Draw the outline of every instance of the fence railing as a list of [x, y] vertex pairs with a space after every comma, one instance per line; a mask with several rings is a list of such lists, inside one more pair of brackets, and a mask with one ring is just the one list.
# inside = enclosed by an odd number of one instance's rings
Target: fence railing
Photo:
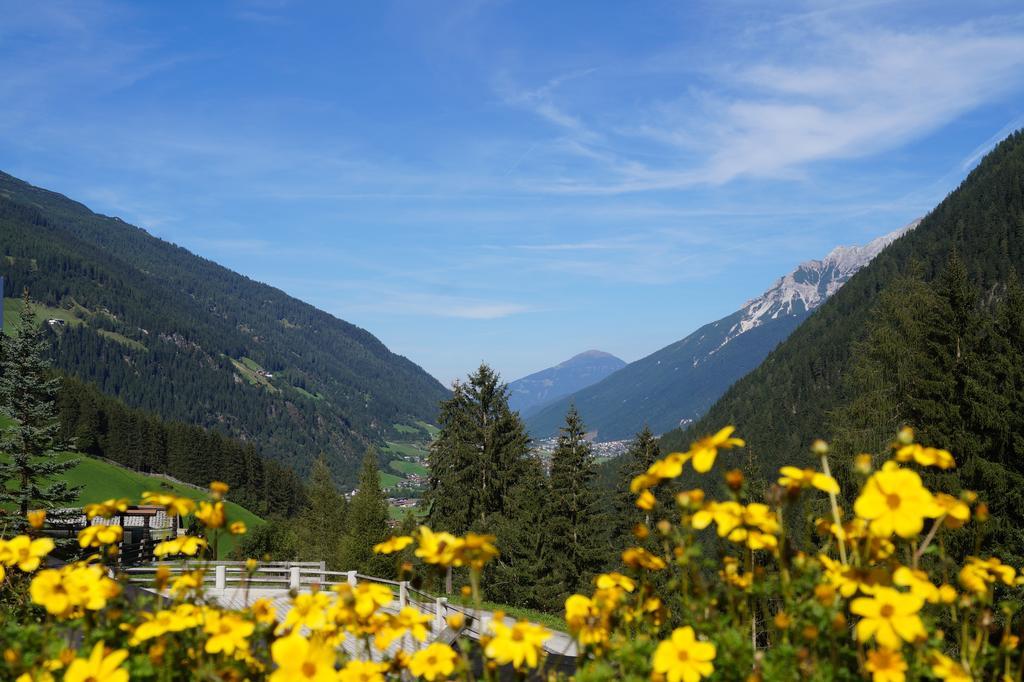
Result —
[[464, 617], [464, 629], [469, 629], [475, 617], [472, 611], [449, 603], [445, 597], [437, 597], [412, 588], [408, 581], [394, 581], [360, 574], [356, 571], [327, 571], [323, 562], [262, 562], [251, 572], [243, 561], [224, 561], [208, 562], [160, 562], [123, 569], [130, 583], [141, 585], [152, 584], [158, 570], [164, 567], [171, 578], [202, 569], [204, 586], [222, 591], [232, 589], [266, 589], [288, 591], [315, 587], [326, 589], [343, 583], [355, 587], [361, 582], [380, 584], [390, 589], [399, 610], [409, 606], [434, 617], [434, 633], [441, 633], [447, 627], [446, 618], [452, 613], [461, 613]]

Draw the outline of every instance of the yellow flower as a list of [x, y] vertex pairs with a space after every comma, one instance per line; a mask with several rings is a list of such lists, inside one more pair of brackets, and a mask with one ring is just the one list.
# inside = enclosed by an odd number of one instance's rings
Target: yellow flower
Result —
[[950, 528], [961, 528], [970, 518], [970, 508], [965, 502], [959, 499], [945, 493], [937, 493], [934, 497], [934, 501], [938, 511], [938, 515], [944, 515], [943, 521], [943, 525]]
[[924, 602], [922, 598], [913, 594], [903, 594], [892, 588], [879, 586], [872, 597], [862, 597], [854, 600], [850, 607], [851, 612], [862, 617], [856, 627], [857, 638], [865, 642], [874, 637], [883, 648], [898, 649], [903, 641], [912, 642], [927, 637], [919, 614]]
[[977, 557], [968, 557], [966, 563], [959, 573], [959, 580], [962, 586], [968, 590], [980, 595], [987, 594], [988, 586], [997, 582], [1002, 582], [1008, 586], [1013, 586], [1016, 573], [1011, 566], [1005, 565], [997, 558], [981, 559]]
[[188, 604], [182, 604], [173, 610], [161, 610], [153, 614], [142, 612], [143, 622], [138, 625], [133, 634], [132, 645], [160, 636], [168, 632], [178, 632], [195, 627], [199, 624], [198, 611], [195, 606]]
[[622, 560], [626, 565], [634, 568], [641, 567], [650, 570], [660, 570], [665, 569], [667, 565], [664, 560], [650, 553], [647, 550], [637, 547], [626, 549], [622, 555]]
[[955, 461], [951, 453], [945, 450], [930, 447], [926, 447], [912, 443], [898, 448], [894, 458], [900, 462], [906, 462], [913, 461], [922, 466], [935, 466], [942, 469], [947, 469], [955, 467]]
[[64, 584], [60, 571], [53, 569], [46, 569], [38, 573], [33, 579], [30, 585], [30, 597], [34, 603], [44, 607], [51, 614], [59, 616], [69, 612], [73, 605], [69, 594]]
[[174, 580], [171, 587], [171, 591], [180, 597], [192, 591], [199, 591], [203, 587], [205, 572], [202, 568], [183, 574]]
[[159, 543], [154, 549], [154, 556], [163, 556], [181, 554], [192, 556], [202, 549], [206, 547], [207, 543], [204, 539], [192, 536], [182, 536]]
[[128, 509], [129, 500], [122, 498], [117, 499], [112, 498], [103, 502], [90, 504], [85, 505], [84, 510], [88, 519], [90, 520], [98, 516], [107, 519], [111, 518], [118, 512], [124, 512]]
[[720, 502], [712, 501], [705, 504], [704, 508], [699, 511], [692, 517], [691, 524], [695, 529], [700, 530], [704, 529], [713, 521], [717, 527], [717, 532], [720, 537], [726, 537], [742, 523], [743, 507], [739, 503], [732, 501]]
[[301, 593], [292, 600], [292, 607], [288, 612], [285, 619], [277, 628], [278, 634], [290, 629], [308, 628], [312, 631], [324, 628], [329, 620], [327, 610], [330, 605], [330, 596], [323, 592], [314, 592], [312, 593]]
[[97, 524], [88, 526], [78, 533], [78, 542], [81, 548], [92, 547], [98, 547], [120, 542], [123, 536], [123, 528], [119, 525], [109, 525]]
[[780, 469], [781, 476], [778, 480], [779, 485], [792, 489], [812, 487], [827, 493], [839, 493], [839, 486], [835, 479], [829, 476], [811, 469], [801, 469], [791, 466], [785, 466]]
[[906, 663], [899, 652], [883, 648], [869, 652], [865, 668], [872, 673], [872, 682], [905, 682], [905, 674], [908, 667]]
[[904, 538], [913, 538], [922, 530], [925, 517], [934, 517], [937, 512], [932, 494], [922, 485], [920, 477], [915, 471], [888, 465], [870, 477], [854, 505], [854, 511], [861, 518], [869, 521], [871, 533], [886, 538], [894, 533]]
[[655, 461], [647, 470], [647, 475], [661, 480], [678, 478], [681, 475], [684, 465], [692, 456], [688, 453], [682, 453], [676, 452], [668, 455], [663, 459]]
[[412, 674], [432, 682], [438, 679], [448, 679], [454, 671], [458, 655], [449, 645], [438, 643], [434, 643], [427, 647], [417, 652], [413, 655], [408, 667]]
[[941, 588], [934, 585], [929, 578], [928, 573], [922, 570], [914, 570], [901, 565], [893, 575], [893, 583], [898, 586], [910, 588], [910, 592], [932, 604], [943, 603], [947, 601], [944, 594], [944, 588], [953, 589], [946, 584]]
[[636, 500], [635, 505], [642, 510], [650, 511], [656, 506], [656, 497], [648, 490], [643, 490]]
[[387, 649], [394, 640], [407, 634], [411, 634], [416, 640], [421, 642], [425, 641], [428, 633], [427, 625], [432, 620], [431, 616], [421, 613], [417, 609], [410, 607], [404, 607], [399, 613], [384, 620], [376, 634], [375, 641], [377, 648], [382, 650]]
[[88, 659], [76, 658], [70, 665], [64, 675], [64, 682], [128, 682], [129, 678], [128, 671], [120, 667], [128, 656], [128, 652], [123, 649], [113, 651], [108, 655], [104, 655], [104, 642], [99, 642], [94, 647]]
[[714, 644], [697, 640], [693, 628], [688, 625], [674, 630], [670, 638], [659, 643], [653, 658], [654, 671], [663, 675], [668, 682], [698, 682], [701, 678], [710, 676], [714, 670], [713, 661], [716, 655], [716, 648]]
[[190, 514], [195, 508], [195, 502], [191, 499], [163, 493], [149, 492], [143, 492], [142, 505], [152, 505], [165, 507], [168, 514], [182, 516]]
[[243, 619], [235, 613], [225, 612], [210, 609], [206, 614], [206, 620], [204, 624], [204, 632], [209, 635], [205, 645], [205, 652], [210, 653], [220, 653], [231, 654], [238, 650], [247, 650], [247, 639], [252, 633], [255, 627], [253, 623]]
[[485, 655], [500, 665], [512, 664], [518, 671], [525, 667], [536, 668], [543, 643], [551, 636], [549, 631], [538, 625], [521, 621], [510, 627], [496, 618], [490, 625], [494, 635], [485, 648]]
[[230, 534], [235, 535], [242, 535], [247, 532], [247, 528], [245, 522], [238, 520], [240, 521], [235, 521], [230, 524], [229, 529]]
[[390, 554], [400, 551], [404, 549], [413, 542], [412, 536], [395, 536], [381, 543], [377, 544], [373, 547], [373, 552], [381, 554]]
[[455, 566], [468, 565], [478, 569], [482, 568], [490, 559], [498, 555], [498, 551], [493, 543], [496, 539], [494, 535], [479, 534], [470, 532], [461, 538], [453, 550]]
[[565, 603], [565, 619], [571, 633], [575, 635], [580, 644], [585, 647], [604, 644], [609, 639], [609, 625], [607, 612], [601, 608], [597, 602], [583, 595], [576, 594], [569, 597]]
[[202, 501], [195, 513], [195, 517], [208, 528], [219, 528], [224, 526], [226, 520], [224, 503], [219, 501], [212, 504], [208, 502]]
[[276, 609], [270, 599], [264, 598], [260, 598], [255, 601], [250, 608], [250, 611], [258, 623], [267, 624], [273, 624], [276, 620]]
[[320, 636], [309, 641], [296, 632], [278, 639], [271, 646], [272, 659], [278, 667], [269, 677], [270, 682], [333, 682], [338, 679], [335, 668], [336, 656], [335, 650]]
[[17, 566], [22, 572], [33, 572], [38, 568], [43, 558], [54, 549], [54, 542], [49, 538], [41, 538], [33, 539], [26, 535], [19, 535], [7, 541], [0, 541], [0, 562], [8, 566]]
[[604, 590], [615, 588], [619, 588], [631, 593], [635, 588], [635, 583], [632, 579], [617, 572], [607, 574], [601, 574], [596, 578], [595, 583], [598, 588]]
[[211, 493], [215, 499], [219, 500], [225, 495], [226, 495], [230, 488], [228, 484], [220, 481], [212, 481], [209, 487]]
[[46, 514], [46, 510], [42, 509], [34, 510], [28, 512], [26, 516], [27, 520], [32, 528], [37, 530], [42, 528], [45, 522]]
[[425, 526], [421, 526], [419, 530], [419, 540], [415, 555], [420, 558], [426, 563], [445, 566], [454, 565], [456, 558], [455, 552], [461, 541], [450, 533], [444, 532], [435, 533]]
[[630, 490], [634, 495], [657, 485], [661, 482], [662, 478], [645, 473], [637, 476], [632, 479], [630, 485]]
[[337, 673], [339, 682], [385, 682], [384, 673], [388, 670], [389, 666], [385, 663], [377, 663], [365, 661], [353, 660], [348, 662], [346, 666]]
[[825, 570], [825, 577], [828, 583], [835, 587], [843, 597], [848, 598], [854, 595], [858, 591], [864, 594], [873, 594], [879, 586], [887, 584], [887, 573], [881, 568], [859, 568], [842, 564], [825, 555], [819, 555], [818, 559]]
[[730, 437], [736, 427], [726, 426], [714, 435], [699, 440], [692, 443], [691, 448], [688, 454], [692, 457], [692, 464], [695, 471], [699, 473], [707, 473], [713, 466], [719, 449], [730, 449], [734, 447], [742, 447], [746, 444], [742, 439]]
[[972, 682], [973, 678], [965, 669], [962, 664], [938, 652], [933, 652], [932, 657], [932, 664], [931, 668], [936, 677], [947, 682]]

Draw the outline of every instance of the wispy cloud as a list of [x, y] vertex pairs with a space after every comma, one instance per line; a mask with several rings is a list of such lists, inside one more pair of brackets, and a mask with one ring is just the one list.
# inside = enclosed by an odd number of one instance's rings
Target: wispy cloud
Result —
[[[587, 115], [599, 106], [576, 104], [561, 86], [579, 75], [557, 76], [537, 88], [515, 91], [505, 82], [498, 92], [506, 103], [527, 109], [556, 128], [545, 152], [590, 161], [573, 175], [538, 177], [532, 186], [542, 192], [610, 194], [723, 184], [739, 178], [799, 178], [817, 163], [870, 156], [923, 137], [965, 113], [1020, 88], [1024, 80], [1024, 25], [1020, 16], [940, 28], [897, 30], [872, 24], [863, 18], [838, 24], [830, 13], [813, 12], [797, 17], [784, 33], [785, 49], [774, 34], [761, 38], [762, 44], [737, 49], [733, 59], [705, 69], [704, 85], [668, 95], [666, 100], [642, 102], [617, 114]], [[654, 160], [642, 153], [660, 147], [662, 159]], [[601, 79], [600, 70], [588, 70], [581, 75]]]

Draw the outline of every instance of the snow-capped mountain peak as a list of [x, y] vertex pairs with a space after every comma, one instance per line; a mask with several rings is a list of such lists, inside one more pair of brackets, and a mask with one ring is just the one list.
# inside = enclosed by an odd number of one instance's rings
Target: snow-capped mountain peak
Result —
[[833, 294], [859, 270], [865, 266], [887, 246], [901, 236], [918, 225], [921, 220], [916, 220], [902, 228], [877, 238], [863, 246], [838, 246], [822, 259], [807, 261], [775, 282], [773, 286], [760, 296], [747, 302], [741, 310], [741, 318], [728, 331], [725, 338], [716, 351], [738, 336], [770, 320], [783, 316], [796, 315], [813, 310]]

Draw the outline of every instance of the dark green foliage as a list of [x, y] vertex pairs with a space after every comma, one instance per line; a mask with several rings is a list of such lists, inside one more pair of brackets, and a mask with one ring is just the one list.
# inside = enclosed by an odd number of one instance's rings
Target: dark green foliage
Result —
[[566, 597], [575, 592], [589, 588], [592, 578], [600, 569], [606, 558], [604, 531], [607, 519], [599, 505], [599, 499], [593, 485], [595, 474], [594, 458], [590, 444], [585, 439], [585, 427], [574, 406], [570, 406], [552, 457], [549, 480], [550, 497], [547, 503], [548, 519], [543, 531], [547, 538], [549, 560], [546, 564], [543, 599], [548, 609], [555, 610], [561, 608]]
[[[362, 452], [368, 444], [380, 442], [393, 423], [434, 418], [437, 402], [448, 394], [439, 383], [406, 358], [394, 354], [369, 333], [265, 285], [250, 280], [116, 219], [94, 214], [82, 205], [0, 173], [0, 257], [0, 273], [16, 291], [29, 286], [38, 301], [74, 312], [84, 323], [55, 328], [53, 358], [56, 368], [98, 386], [105, 393], [166, 419], [194, 424], [257, 443], [266, 455], [308, 474], [316, 454], [323, 452], [337, 481], [354, 485]], [[244, 372], [231, 362], [250, 358], [273, 378]]]
[[[559, 590], [548, 581], [550, 561], [549, 537], [545, 529], [549, 519], [549, 501], [550, 488], [542, 462], [537, 457], [528, 457], [524, 463], [522, 476], [507, 494], [507, 514], [494, 518], [492, 531], [496, 536], [500, 554], [487, 568], [483, 584], [486, 599], [507, 605], [530, 608], [548, 608], [550, 600], [550, 592]], [[562, 608], [560, 603], [554, 610]]]
[[124, 404], [73, 378], [63, 380], [58, 400], [61, 435], [64, 440], [76, 439], [80, 450], [90, 455], [107, 459], [137, 471], [169, 475], [185, 482], [204, 487], [216, 479], [231, 485], [231, 499], [261, 516], [272, 515], [292, 516], [302, 510], [306, 502], [304, 484], [291, 469], [261, 456], [254, 445], [227, 437], [218, 432], [176, 422], [165, 422], [150, 413], [127, 408]]
[[628, 449], [617, 462], [618, 483], [609, 498], [614, 510], [612, 519], [611, 538], [614, 546], [620, 551], [637, 543], [631, 531], [637, 523], [650, 525], [650, 513], [635, 507], [636, 495], [629, 490], [630, 482], [637, 476], [647, 471], [651, 464], [662, 456], [656, 438], [646, 425], [634, 438]]
[[57, 460], [57, 454], [68, 447], [59, 440], [59, 421], [57, 417], [56, 397], [60, 381], [52, 376], [45, 358], [47, 343], [36, 324], [26, 288], [16, 333], [12, 336], [0, 335], [0, 412], [15, 422], [0, 431], [0, 506], [0, 514], [4, 508], [12, 510], [17, 516], [4, 522], [18, 528], [25, 524], [25, 515], [31, 509], [56, 507], [70, 503], [77, 497], [77, 491], [59, 479], [61, 474], [76, 465], [76, 460]]
[[[388, 524], [388, 506], [379, 481], [378, 454], [372, 447], [365, 454], [359, 482], [359, 487], [348, 506], [345, 523], [346, 531], [340, 547], [340, 561], [344, 570], [357, 570], [361, 573], [391, 578], [394, 565], [389, 557], [373, 553], [373, 546], [384, 541], [391, 535]], [[314, 532], [322, 532], [318, 527]]]
[[341, 553], [342, 541], [345, 535], [348, 507], [348, 503], [335, 486], [325, 460], [321, 458], [314, 463], [310, 481], [307, 488], [308, 506], [300, 515], [295, 525], [300, 560], [325, 561], [330, 570], [341, 570], [343, 563]]
[[465, 384], [455, 384], [452, 397], [442, 403], [439, 421], [441, 430], [430, 451], [431, 486], [426, 497], [430, 522], [435, 529], [461, 534], [473, 528], [486, 529], [491, 515], [508, 515], [508, 493], [523, 476], [528, 448], [528, 438], [518, 415], [509, 409], [506, 387], [494, 371], [483, 363]]

